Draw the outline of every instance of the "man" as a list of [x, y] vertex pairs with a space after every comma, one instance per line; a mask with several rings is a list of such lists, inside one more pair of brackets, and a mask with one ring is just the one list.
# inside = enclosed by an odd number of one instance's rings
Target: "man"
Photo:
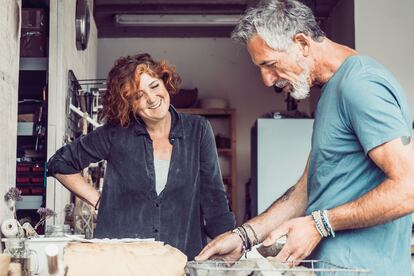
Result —
[[296, 99], [302, 99], [308, 97], [310, 86], [322, 85], [322, 94], [317, 107], [315, 118], [311, 152], [304, 173], [297, 183], [263, 213], [249, 221], [243, 227], [221, 235], [206, 246], [196, 259], [218, 258], [228, 260], [240, 259], [244, 248], [261, 241], [266, 246], [273, 244], [279, 237], [287, 235], [286, 244], [275, 258], [280, 261], [300, 260], [305, 258], [325, 260], [344, 267], [367, 268], [375, 275], [411, 275], [410, 254], [411, 232], [411, 213], [414, 209], [414, 151], [411, 139], [411, 116], [403, 90], [391, 74], [373, 59], [361, 56], [354, 50], [329, 40], [320, 29], [310, 9], [296, 0], [275, 0], [262, 3], [246, 12], [231, 36], [246, 45], [253, 62], [259, 67], [265, 85], [282, 88]]

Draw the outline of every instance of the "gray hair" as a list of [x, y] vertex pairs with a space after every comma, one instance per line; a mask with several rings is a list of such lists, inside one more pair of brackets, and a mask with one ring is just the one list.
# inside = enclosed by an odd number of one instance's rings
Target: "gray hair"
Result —
[[231, 34], [231, 38], [236, 41], [244, 44], [255, 35], [259, 35], [270, 47], [276, 50], [286, 50], [293, 42], [293, 38], [296, 34], [301, 33], [309, 36], [315, 41], [321, 42], [326, 37], [325, 33], [321, 30], [310, 8], [298, 1], [294, 0], [266, 0], [259, 3], [256, 7], [247, 9], [245, 14], [241, 17], [238, 24]]

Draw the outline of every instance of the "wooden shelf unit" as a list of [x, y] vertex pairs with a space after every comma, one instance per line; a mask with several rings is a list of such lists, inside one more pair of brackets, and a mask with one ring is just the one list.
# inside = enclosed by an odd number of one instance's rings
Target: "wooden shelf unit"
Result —
[[[16, 187], [22, 191], [22, 200], [16, 203], [17, 218], [31, 220], [32, 226], [40, 219], [36, 209], [46, 206], [46, 179], [45, 166], [47, 159], [47, 143], [48, 131], [47, 127], [48, 117], [48, 82], [49, 75], [48, 38], [49, 14], [48, 1], [39, 1], [21, 0], [22, 14], [26, 14], [21, 19], [21, 30], [19, 68], [18, 99], [18, 120], [16, 164]], [[39, 234], [43, 234], [43, 226], [37, 229]]]
[[212, 108], [208, 109], [198, 108], [183, 108], [181, 109], [177, 109], [178, 112], [190, 114], [207, 116], [230, 116], [235, 114], [235, 110], [230, 108], [224, 108], [226, 109], [218, 108]]
[[[235, 109], [229, 108], [222, 109], [220, 108], [209, 109], [197, 108], [185, 108], [181, 109], [177, 109], [177, 111], [182, 113], [205, 116], [209, 120], [213, 118], [221, 120], [228, 120], [228, 131], [230, 142], [230, 146], [225, 148], [217, 148], [218, 155], [227, 158], [229, 165], [229, 175], [223, 175], [223, 181], [226, 186], [227, 184], [228, 195], [230, 202], [232, 211], [237, 219], [238, 212], [238, 190], [237, 183], [236, 150], [236, 121], [235, 119], [236, 113]], [[213, 131], [215, 126], [212, 123]]]

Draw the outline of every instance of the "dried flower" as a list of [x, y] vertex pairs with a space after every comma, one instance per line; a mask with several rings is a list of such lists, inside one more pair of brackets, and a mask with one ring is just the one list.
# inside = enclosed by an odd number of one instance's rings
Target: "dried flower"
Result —
[[22, 193], [19, 189], [15, 187], [11, 187], [8, 191], [4, 196], [4, 200], [7, 201], [13, 200], [14, 201], [18, 201], [22, 200], [22, 198], [21, 193]]
[[48, 208], [39, 208], [37, 211], [37, 212], [41, 218], [45, 217], [45, 218], [49, 217], [56, 216], [56, 213], [52, 210]]
[[54, 211], [48, 208], [44, 208], [42, 207], [37, 210], [38, 215], [39, 213], [40, 219], [36, 224], [34, 228], [36, 230], [39, 226], [43, 224], [48, 217], [52, 217], [58, 215]]
[[21, 191], [17, 188], [15, 187], [11, 187], [6, 193], [4, 196], [4, 200], [5, 200], [9, 208], [13, 215], [14, 219], [18, 220], [17, 219], [16, 212], [16, 206], [15, 208], [16, 201], [19, 201], [23, 199], [21, 195]]

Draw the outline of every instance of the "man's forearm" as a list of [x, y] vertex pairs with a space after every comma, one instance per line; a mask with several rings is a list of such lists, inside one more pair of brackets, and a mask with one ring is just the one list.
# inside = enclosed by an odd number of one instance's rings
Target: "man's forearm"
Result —
[[363, 228], [385, 223], [410, 213], [414, 211], [414, 204], [413, 185], [408, 180], [398, 180], [398, 181], [387, 179], [377, 187], [356, 200], [352, 202], [339, 206], [328, 211], [328, 216], [332, 226], [335, 231], [347, 229]]
[[303, 215], [306, 209], [307, 203], [307, 167], [304, 173], [298, 182], [288, 190], [268, 208], [265, 212], [247, 222], [254, 228], [260, 241], [265, 239], [269, 233], [286, 220]]
[[79, 173], [77, 174], [73, 174], [69, 175], [59, 174], [54, 175], [54, 177], [68, 189], [72, 192], [77, 196], [91, 205], [95, 206], [99, 198], [99, 193], [93, 186], [86, 182], [83, 176]]

